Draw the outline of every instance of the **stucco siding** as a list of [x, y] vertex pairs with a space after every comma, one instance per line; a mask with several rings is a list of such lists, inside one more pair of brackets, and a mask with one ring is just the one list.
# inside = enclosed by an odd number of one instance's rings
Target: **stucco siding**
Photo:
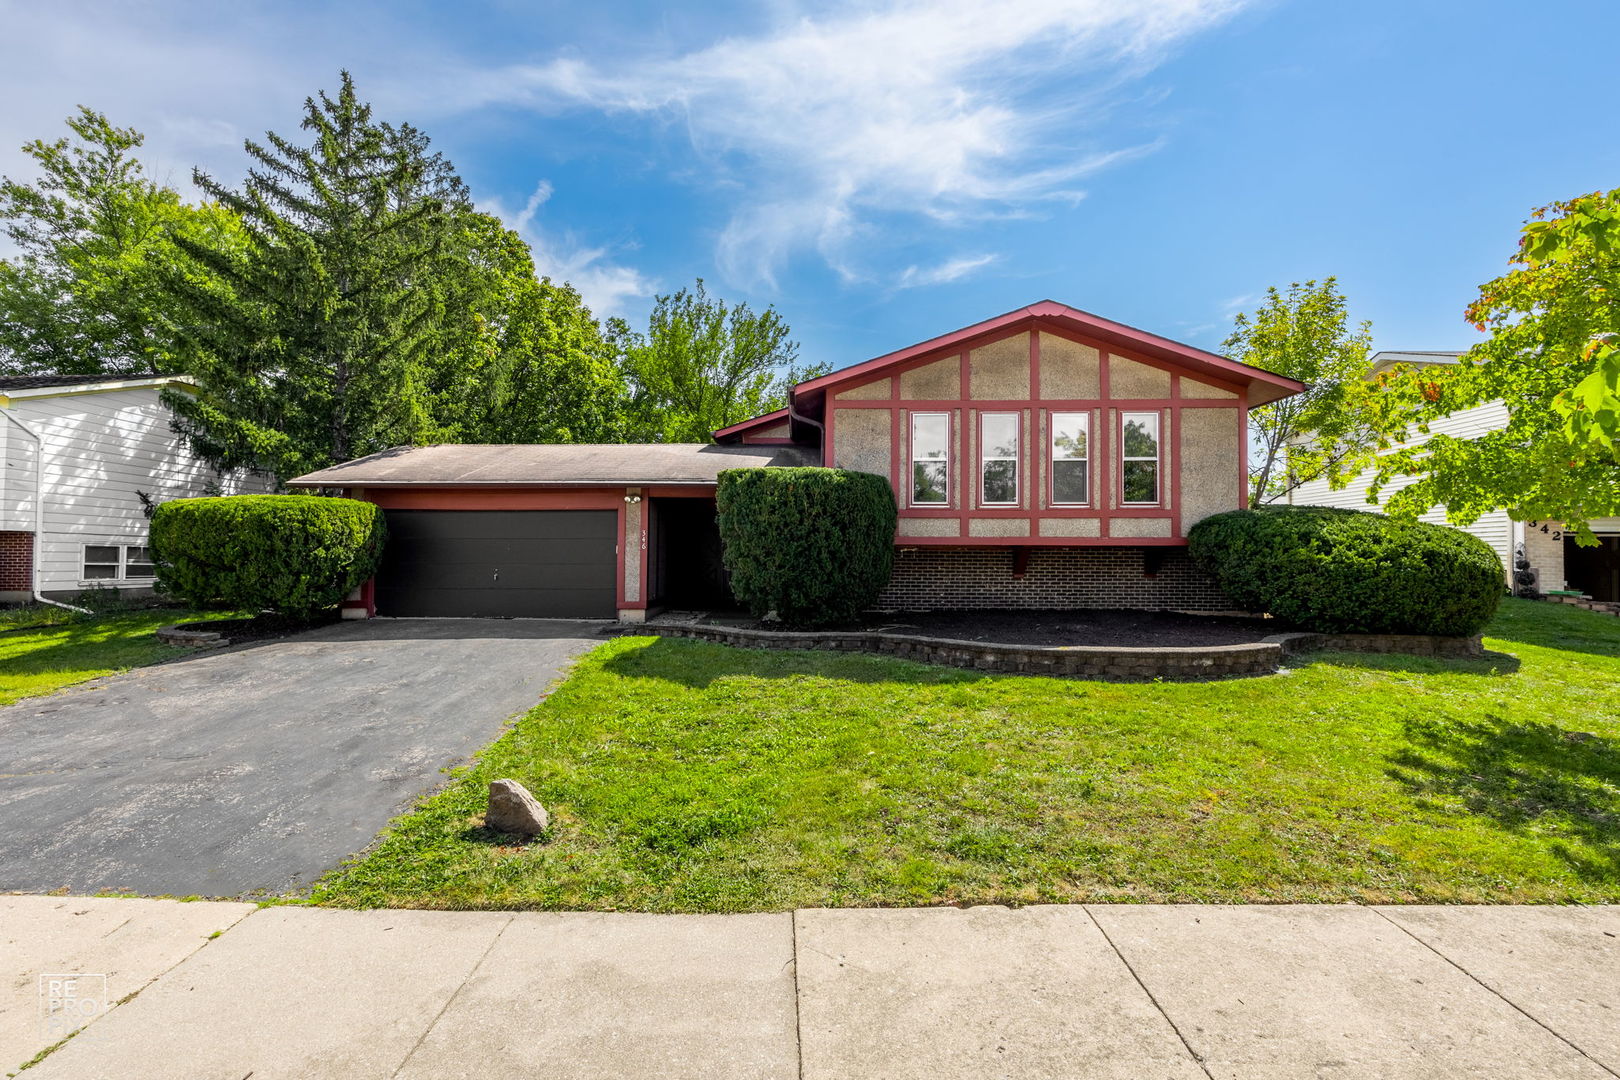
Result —
[[1168, 398], [1170, 386], [1170, 374], [1164, 370], [1120, 356], [1111, 356], [1109, 360], [1109, 392], [1111, 398], [1122, 399]]
[[1180, 382], [1180, 392], [1182, 397], [1192, 399], [1237, 400], [1239, 395], [1232, 391], [1205, 383], [1187, 376], [1182, 376]]
[[840, 391], [835, 395], [835, 401], [880, 400], [887, 399], [890, 395], [890, 379], [886, 376], [872, 381], [847, 388]]
[[750, 432], [743, 436], [742, 441], [748, 443], [763, 439], [790, 438], [790, 423], [785, 420]]
[[1049, 399], [1086, 399], [1100, 397], [1100, 354], [1097, 349], [1054, 334], [1042, 332], [1039, 337], [1040, 355], [1040, 387], [1042, 397]]
[[898, 525], [898, 534], [902, 537], [956, 537], [961, 535], [959, 519], [954, 518], [928, 517], [926, 518], [901, 518]]
[[953, 400], [961, 398], [960, 359], [954, 355], [903, 372], [899, 377], [899, 394], [903, 400]]
[[1181, 505], [1179, 509], [1182, 535], [1199, 521], [1213, 514], [1236, 509], [1242, 505], [1239, 471], [1238, 412], [1235, 408], [1198, 408], [1180, 410]]
[[1100, 521], [1096, 518], [1055, 518], [1047, 517], [1039, 520], [1040, 536], [1052, 538], [1094, 538], [1100, 536]]
[[1030, 524], [1027, 519], [1011, 518], [971, 518], [969, 522], [969, 535], [975, 537], [1030, 537]]
[[970, 357], [970, 379], [969, 396], [975, 400], [1004, 400], [1027, 399], [1031, 396], [1029, 359], [1030, 353], [1030, 334], [1025, 332], [997, 340], [972, 350]]
[[1131, 517], [1127, 518], [1114, 518], [1110, 525], [1110, 536], [1122, 538], [1169, 538], [1172, 534], [1172, 521], [1167, 518], [1146, 518]]
[[839, 468], [875, 473], [889, 479], [892, 460], [892, 439], [891, 416], [886, 409], [834, 409], [834, 465]]

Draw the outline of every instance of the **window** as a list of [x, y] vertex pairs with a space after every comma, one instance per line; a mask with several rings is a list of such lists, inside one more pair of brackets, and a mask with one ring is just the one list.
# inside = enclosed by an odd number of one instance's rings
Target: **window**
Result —
[[1051, 418], [1052, 501], [1054, 505], [1083, 506], [1089, 504], [1089, 415], [1085, 413], [1053, 413]]
[[1124, 413], [1122, 417], [1122, 436], [1121, 440], [1122, 460], [1121, 485], [1122, 502], [1126, 504], [1155, 504], [1159, 502], [1159, 437], [1160, 417], [1158, 413]]
[[148, 547], [141, 545], [86, 545], [83, 549], [83, 566], [82, 581], [111, 581], [149, 579], [154, 577], [155, 571]]
[[154, 576], [155, 571], [148, 547], [143, 546], [130, 546], [124, 548], [125, 556], [125, 578], [149, 578]]
[[1020, 416], [1015, 413], [986, 413], [980, 415], [981, 505], [1016, 505], [1018, 501], [1018, 469], [1020, 434]]
[[948, 501], [949, 468], [950, 418], [949, 413], [912, 413], [911, 418], [911, 454], [913, 478], [912, 505], [946, 505]]
[[83, 580], [106, 580], [119, 578], [121, 573], [120, 548], [115, 546], [85, 546]]

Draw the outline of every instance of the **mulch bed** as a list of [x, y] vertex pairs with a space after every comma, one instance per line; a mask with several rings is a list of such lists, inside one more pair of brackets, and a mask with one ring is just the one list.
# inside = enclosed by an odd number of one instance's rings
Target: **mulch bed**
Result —
[[279, 638], [336, 622], [339, 618], [336, 611], [309, 619], [301, 619], [274, 613], [265, 613], [247, 618], [196, 621], [176, 624], [176, 628], [182, 630], [219, 633], [232, 645]]
[[[1075, 645], [1142, 647], [1188, 647], [1251, 643], [1289, 629], [1275, 620], [1227, 616], [1211, 616], [1165, 612], [1101, 610], [1032, 610], [1028, 611], [947, 611], [916, 613], [874, 613], [854, 623], [821, 628], [831, 630], [863, 630], [928, 637], [1022, 645], [1066, 646]], [[781, 630], [781, 625], [742, 620], [713, 620], [758, 629]]]

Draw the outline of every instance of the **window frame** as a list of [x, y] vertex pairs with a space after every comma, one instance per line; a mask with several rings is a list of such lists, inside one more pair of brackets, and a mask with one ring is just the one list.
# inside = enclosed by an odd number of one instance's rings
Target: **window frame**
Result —
[[[1089, 508], [1094, 505], [1093, 494], [1094, 474], [1091, 451], [1093, 443], [1091, 428], [1092, 413], [1088, 410], [1074, 411], [1054, 411], [1048, 412], [1048, 475], [1050, 483], [1049, 505], [1054, 508]], [[1057, 492], [1057, 464], [1061, 461], [1079, 461], [1085, 464], [1085, 492], [1081, 501], [1071, 501], [1059, 500]], [[1057, 456], [1058, 417], [1073, 417], [1079, 419], [1085, 445], [1085, 453], [1083, 457]]]
[[[115, 541], [81, 544], [80, 584], [95, 585], [104, 585], [108, 583], [147, 583], [155, 580], [155, 566], [152, 562], [149, 542], [135, 543]], [[90, 560], [90, 551], [97, 548], [110, 548], [116, 552], [116, 560]], [[107, 576], [91, 576], [88, 570], [92, 567], [113, 568], [114, 574]], [[153, 566], [153, 573], [131, 574], [130, 568], [131, 564]], [[136, 550], [144, 551], [148, 557], [144, 560], [132, 559], [130, 553]]]
[[[950, 508], [952, 495], [951, 486], [952, 444], [953, 429], [952, 414], [947, 411], [911, 411], [909, 415], [907, 455], [909, 479], [907, 506], [930, 509]], [[944, 423], [944, 457], [917, 458], [918, 420], [925, 419], [942, 419]], [[941, 485], [942, 498], [938, 501], [918, 501], [917, 496], [917, 466], [919, 462], [944, 465], [944, 473]]]
[[[978, 437], [977, 441], [979, 481], [978, 488], [979, 507], [1003, 509], [1020, 507], [1022, 494], [1021, 473], [1023, 440], [1022, 413], [1015, 411], [980, 412], [976, 413]], [[1011, 457], [999, 455], [994, 457], [987, 456], [985, 450], [984, 421], [988, 418], [1011, 418], [1013, 425], [1012, 443], [1014, 452]], [[1013, 493], [1010, 500], [990, 500], [985, 496], [986, 467], [990, 462], [1011, 461], [1013, 465], [1012, 480]]]
[[[1117, 436], [1118, 444], [1119, 478], [1118, 482], [1119, 504], [1122, 509], [1127, 508], [1162, 507], [1164, 503], [1164, 416], [1162, 410], [1120, 410]], [[1155, 453], [1151, 457], [1126, 454], [1125, 430], [1129, 421], [1136, 417], [1153, 417]], [[1150, 500], [1131, 500], [1126, 497], [1126, 467], [1129, 463], [1151, 461], [1154, 466], [1154, 498]]]

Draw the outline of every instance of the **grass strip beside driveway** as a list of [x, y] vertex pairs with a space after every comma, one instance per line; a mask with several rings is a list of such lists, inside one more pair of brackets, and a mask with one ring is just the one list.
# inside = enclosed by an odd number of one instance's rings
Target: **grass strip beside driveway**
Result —
[[189, 650], [160, 644], [154, 636], [155, 629], [169, 623], [226, 616], [231, 613], [201, 614], [184, 609], [144, 609], [89, 616], [75, 616], [57, 624], [0, 633], [0, 705], [51, 692], [93, 678], [116, 673], [183, 654]]
[[[328, 876], [314, 900], [335, 905], [672, 911], [749, 911], [824, 906], [1111, 901], [1620, 902], [1620, 619], [1549, 604], [1508, 601], [1486, 637], [1495, 654], [1477, 662], [1325, 653], [1280, 676], [1196, 684], [1123, 684], [979, 674], [870, 656], [747, 650], [679, 639], [621, 638], [586, 656], [567, 681], [452, 782], [399, 821], [366, 856]], [[487, 781], [501, 776], [522, 780], [553, 813], [549, 841], [524, 845], [481, 827]]]

